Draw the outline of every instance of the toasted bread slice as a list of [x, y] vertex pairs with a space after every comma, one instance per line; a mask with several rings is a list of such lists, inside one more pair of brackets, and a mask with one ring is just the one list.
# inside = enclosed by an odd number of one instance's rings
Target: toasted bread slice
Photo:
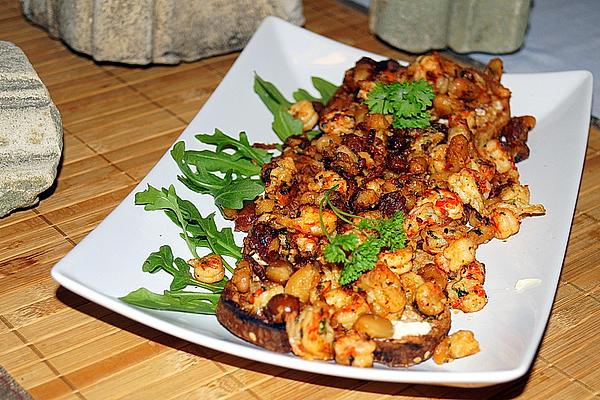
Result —
[[271, 323], [252, 314], [243, 309], [234, 299], [234, 290], [230, 281], [226, 286], [219, 300], [216, 310], [216, 315], [219, 322], [233, 334], [247, 341], [272, 351], [285, 353], [291, 351], [291, 349], [286, 331], [285, 323]]
[[417, 364], [431, 357], [436, 346], [442, 341], [449, 331], [451, 323], [450, 313], [448, 309], [433, 319], [428, 321], [431, 327], [429, 333], [422, 335], [408, 335], [398, 339], [394, 339], [376, 340], [376, 349], [374, 353], [374, 357], [375, 361], [393, 367], [406, 367]]
[[[235, 302], [232, 288], [229, 284], [220, 299], [216, 311], [217, 320], [233, 334], [249, 342], [272, 351], [285, 353], [291, 351], [286, 330], [285, 323], [271, 323], [247, 312]], [[428, 321], [431, 327], [429, 333], [422, 335], [413, 335], [405, 336], [399, 339], [375, 339], [376, 347], [374, 354], [374, 361], [393, 367], [407, 367], [421, 362], [431, 357], [435, 348], [447, 334], [450, 328], [451, 319], [449, 309], [435, 318]]]

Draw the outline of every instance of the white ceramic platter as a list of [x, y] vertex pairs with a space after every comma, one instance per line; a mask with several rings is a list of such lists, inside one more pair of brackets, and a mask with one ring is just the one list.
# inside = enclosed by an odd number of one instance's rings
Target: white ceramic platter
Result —
[[[562, 265], [579, 186], [589, 126], [592, 85], [590, 72], [577, 71], [544, 74], [504, 75], [503, 82], [513, 92], [512, 103], [513, 115], [534, 115], [538, 122], [530, 137], [531, 157], [519, 165], [522, 182], [531, 186], [532, 202], [545, 204], [547, 216], [525, 219], [519, 234], [506, 241], [496, 241], [479, 247], [478, 258], [486, 264], [489, 304], [480, 313], [453, 315], [452, 331], [470, 328], [480, 342], [481, 353], [440, 366], [431, 361], [406, 369], [394, 369], [380, 366], [370, 369], [362, 369], [325, 362], [307, 361], [291, 355], [270, 352], [234, 337], [211, 316], [149, 310], [133, 307], [117, 299], [142, 286], [159, 293], [168, 287], [170, 275], [142, 273], [141, 266], [147, 256], [164, 244], [170, 244], [176, 256], [188, 258], [189, 253], [176, 228], [162, 212], [147, 212], [134, 204], [134, 193], [144, 189], [148, 183], [159, 188], [174, 184], [180, 196], [194, 201], [203, 215], [216, 211], [211, 197], [191, 192], [177, 181], [178, 168], [167, 153], [132, 193], [92, 232], [53, 268], [52, 276], [64, 287], [111, 310], [154, 328], [204, 346], [250, 359], [295, 369], [336, 376], [369, 380], [461, 386], [484, 386], [513, 380], [525, 374], [534, 358], [548, 319]], [[278, 141], [270, 128], [272, 116], [252, 90], [254, 71], [277, 85], [288, 97], [298, 87], [311, 88], [310, 76], [318, 76], [339, 84], [345, 71], [363, 56], [383, 58], [336, 42], [271, 17], [266, 19], [216, 90], [181, 136], [188, 148], [199, 148], [201, 144], [194, 139], [196, 133], [211, 133], [218, 128], [231, 135], [246, 131], [251, 141], [272, 143]], [[537, 286], [519, 291], [514, 290], [516, 281], [526, 278], [541, 279]], [[217, 223], [225, 227], [232, 225], [218, 216]]]

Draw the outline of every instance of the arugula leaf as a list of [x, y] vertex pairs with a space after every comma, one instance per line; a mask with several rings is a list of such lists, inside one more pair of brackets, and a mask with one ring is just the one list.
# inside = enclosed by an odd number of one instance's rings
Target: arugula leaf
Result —
[[321, 98], [314, 97], [306, 90], [301, 88], [294, 92], [293, 96], [296, 101], [305, 100], [313, 102], [319, 102], [325, 105], [329, 102], [332, 96], [334, 95], [338, 88], [336, 85], [321, 78], [317, 77], [311, 77], [312, 84], [317, 90], [321, 96]]
[[264, 184], [259, 180], [255, 180], [240, 173], [235, 179], [233, 176], [233, 170], [228, 170], [224, 177], [220, 177], [210, 173], [203, 164], [194, 164], [196, 172], [192, 170], [186, 160], [185, 142], [177, 142], [173, 148], [171, 154], [184, 176], [177, 176], [179, 180], [192, 190], [204, 194], [209, 194], [215, 198], [215, 204], [220, 207], [236, 209], [241, 209], [245, 200], [254, 200], [258, 195], [264, 191]]
[[158, 210], [171, 211], [173, 218], [177, 221], [177, 225], [183, 229], [183, 237], [187, 244], [190, 251], [195, 258], [198, 258], [195, 245], [191, 242], [189, 237], [186, 232], [188, 223], [184, 217], [183, 212], [178, 202], [179, 198], [176, 193], [173, 185], [170, 185], [168, 189], [159, 190], [149, 185], [148, 186], [147, 190], [135, 194], [135, 205], [144, 205], [144, 209], [147, 211], [154, 211]]
[[319, 98], [317, 98], [313, 96], [308, 92], [304, 89], [299, 88], [301, 89], [299, 89], [293, 93], [293, 98], [297, 101], [306, 100], [312, 102], [319, 102], [322, 100]]
[[[221, 256], [228, 256], [241, 260], [241, 248], [236, 245], [231, 228], [224, 228], [219, 231], [214, 220], [215, 214], [211, 214], [206, 217], [202, 216], [194, 204], [178, 197], [172, 184], [168, 189], [159, 190], [149, 185], [147, 190], [136, 194], [136, 204], [145, 206], [145, 210], [163, 210], [172, 222], [182, 229], [181, 237], [185, 240], [191, 252], [195, 258], [199, 258], [196, 249], [198, 247], [208, 248], [212, 252]], [[171, 253], [170, 259], [166, 250], [160, 254], [164, 263], [172, 265], [166, 261], [173, 258]], [[225, 265], [231, 272], [233, 268], [223, 259]], [[152, 259], [156, 260], [157, 255]]]
[[393, 127], [398, 128], [423, 128], [430, 125], [429, 114], [426, 110], [431, 107], [434, 94], [432, 86], [425, 80], [386, 84], [380, 83], [376, 83], [374, 88], [370, 91], [365, 102], [369, 109], [369, 112], [393, 115]]
[[202, 314], [214, 314], [220, 294], [189, 292], [178, 291], [180, 292], [166, 291], [161, 295], [150, 291], [144, 288], [140, 288], [120, 298], [123, 301], [141, 307], [161, 310], [178, 311]]
[[308, 140], [312, 140], [318, 136], [321, 135], [322, 132], [317, 130], [313, 130], [305, 132], [306, 136], [307, 136]]
[[[272, 128], [280, 140], [285, 141], [288, 137], [303, 134], [302, 121], [291, 116], [288, 111], [292, 105], [271, 82], [266, 81], [257, 74], [255, 74], [254, 90], [259, 96], [263, 102], [274, 116], [274, 120], [272, 124]], [[295, 101], [305, 100], [313, 102], [320, 102], [325, 105], [327, 104], [337, 89], [337, 86], [321, 78], [313, 77], [311, 79], [314, 86], [320, 94], [321, 98], [314, 97], [309, 92], [304, 89], [299, 89], [292, 94]]]
[[260, 166], [270, 161], [273, 155], [264, 149], [253, 147], [249, 142], [246, 133], [242, 131], [239, 134], [239, 139], [233, 138], [225, 134], [219, 129], [216, 128], [213, 135], [201, 134], [195, 136], [200, 142], [207, 144], [215, 145], [218, 153], [228, 148], [235, 149], [237, 155], [239, 153], [238, 160], [244, 157], [255, 162]]
[[324, 105], [328, 103], [338, 89], [338, 86], [321, 78], [317, 77], [312, 77], [311, 80], [314, 86], [320, 94], [321, 98], [320, 102]]
[[224, 179], [223, 186], [219, 189], [210, 193], [214, 198], [215, 204], [220, 207], [235, 209], [241, 209], [244, 205], [244, 201], [249, 200], [254, 200], [259, 195], [264, 192], [264, 185], [262, 181], [243, 178], [231, 179], [231, 170]]
[[[186, 231], [182, 236], [185, 234], [194, 246], [199, 247], [208, 248], [212, 252], [221, 256], [228, 256], [240, 261], [242, 249], [235, 243], [232, 228], [225, 228], [218, 230], [215, 220], [215, 213], [211, 213], [207, 217], [203, 217], [193, 203], [187, 200], [179, 199], [179, 204], [183, 210], [183, 214], [186, 225]], [[165, 211], [166, 215], [177, 225], [181, 227], [179, 221], [173, 213], [169, 211]], [[234, 269], [223, 259], [224, 264], [231, 272]]]
[[303, 124], [301, 120], [296, 119], [284, 109], [281, 108], [275, 112], [274, 116], [274, 120], [272, 124], [272, 128], [280, 140], [283, 142], [291, 136], [298, 135], [302, 134], [303, 130]]
[[230, 154], [223, 152], [215, 152], [207, 150], [187, 150], [184, 156], [184, 161], [197, 167], [198, 165], [202, 166], [208, 171], [214, 172], [216, 171], [225, 173], [231, 170], [235, 170], [239, 174], [245, 176], [256, 176], [260, 174], [261, 168], [260, 166], [246, 159], [242, 158], [240, 154]]
[[259, 75], [255, 73], [255, 79], [253, 88], [254, 90], [269, 109], [273, 115], [281, 108], [288, 109], [291, 107], [292, 103], [286, 99], [278, 89], [270, 82], [263, 80]]

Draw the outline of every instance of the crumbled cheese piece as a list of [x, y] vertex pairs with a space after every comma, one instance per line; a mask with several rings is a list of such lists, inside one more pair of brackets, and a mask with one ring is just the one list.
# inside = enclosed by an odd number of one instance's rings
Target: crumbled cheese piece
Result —
[[394, 329], [394, 331], [392, 339], [400, 339], [406, 336], [416, 336], [425, 335], [429, 333], [431, 329], [431, 325], [427, 322], [423, 321], [409, 321], [411, 322], [397, 320], [392, 322]]
[[520, 279], [516, 281], [514, 288], [517, 292], [520, 292], [533, 287], [537, 286], [541, 284], [541, 279], [533, 278], [526, 278], [524, 279]]
[[258, 253], [253, 253], [251, 257], [260, 265], [263, 266], [267, 266], [268, 264], [263, 260], [262, 259]]

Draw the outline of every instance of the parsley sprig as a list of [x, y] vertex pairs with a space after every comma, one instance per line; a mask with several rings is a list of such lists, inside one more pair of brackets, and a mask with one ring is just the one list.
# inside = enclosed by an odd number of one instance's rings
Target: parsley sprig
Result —
[[418, 81], [397, 82], [389, 84], [384, 84], [380, 82], [376, 83], [374, 88], [368, 93], [366, 103], [370, 113], [376, 113], [393, 115], [393, 127], [398, 128], [424, 128], [430, 125], [428, 109], [432, 104], [434, 94], [432, 86], [426, 80], [416, 80]]
[[[377, 263], [378, 255], [385, 249], [395, 251], [405, 247], [407, 238], [404, 229], [404, 214], [400, 211], [396, 212], [391, 219], [376, 219], [363, 217], [345, 212], [334, 205], [330, 199], [331, 192], [337, 189], [337, 185], [326, 191], [320, 203], [319, 213], [321, 228], [330, 242], [324, 251], [325, 260], [332, 263], [339, 263], [343, 264], [340, 276], [340, 284], [346, 285], [355, 281], [364, 273], [373, 269]], [[322, 215], [325, 204], [331, 209], [338, 218], [362, 231], [366, 239], [361, 243], [358, 235], [352, 232], [333, 236], [326, 230]], [[351, 219], [360, 219], [357, 224]]]

